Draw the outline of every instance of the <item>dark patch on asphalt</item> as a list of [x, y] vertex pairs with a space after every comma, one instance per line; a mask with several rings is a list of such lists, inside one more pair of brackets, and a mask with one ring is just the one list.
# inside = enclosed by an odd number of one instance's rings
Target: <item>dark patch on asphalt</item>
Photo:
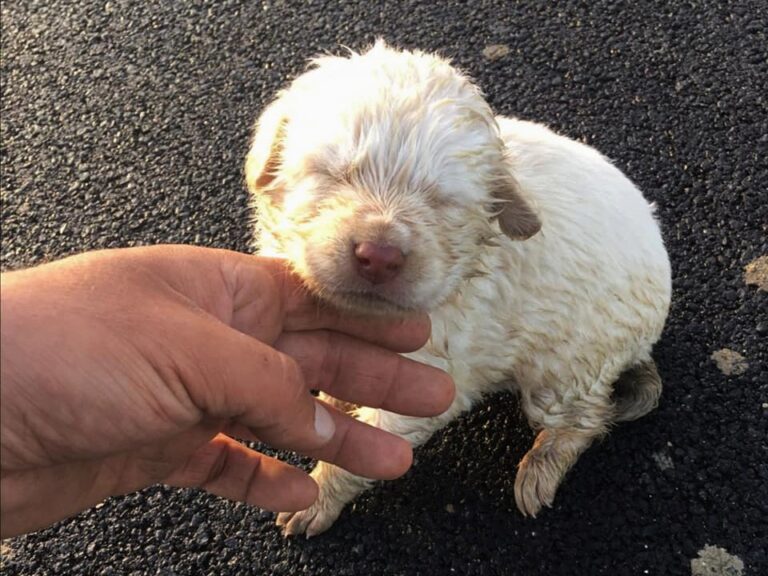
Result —
[[[432, 439], [417, 455], [418, 465], [403, 479], [380, 486], [346, 510], [330, 532], [312, 540], [282, 540], [270, 514], [193, 491], [157, 487], [116, 499], [49, 529], [11, 542], [14, 555], [3, 559], [3, 574], [161, 574], [475, 574], [691, 574], [691, 561], [706, 544], [721, 547], [745, 562], [745, 574], [768, 573], [768, 351], [768, 293], [745, 283], [744, 266], [767, 253], [768, 87], [766, 4], [760, 1], [732, 3], [508, 2], [288, 3], [111, 0], [107, 2], [3, 2], [2, 7], [2, 267], [10, 269], [93, 248], [176, 242], [249, 250], [250, 226], [241, 168], [253, 119], [281, 85], [304, 68], [307, 56], [345, 44], [360, 49], [380, 35], [395, 44], [447, 53], [476, 79], [498, 112], [540, 121], [602, 150], [656, 202], [673, 263], [674, 295], [669, 323], [655, 355], [666, 388], [657, 412], [619, 427], [584, 455], [559, 491], [554, 507], [533, 520], [522, 518], [513, 506], [514, 467], [532, 440], [511, 396], [495, 398]], [[710, 358], [713, 349], [738, 349], [750, 362], [746, 372], [725, 377]], [[493, 61], [482, 53], [490, 45], [506, 45], [510, 52]]]

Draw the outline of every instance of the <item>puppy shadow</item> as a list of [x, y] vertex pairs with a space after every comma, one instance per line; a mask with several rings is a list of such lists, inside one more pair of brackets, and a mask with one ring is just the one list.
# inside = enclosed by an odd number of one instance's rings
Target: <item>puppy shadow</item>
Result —
[[[413, 538], [413, 533], [450, 531], [457, 527], [464, 531], [468, 525], [483, 531], [491, 525], [517, 529], [534, 520], [523, 516], [517, 507], [514, 488], [518, 464], [534, 443], [535, 435], [521, 410], [517, 395], [507, 391], [492, 396], [436, 434], [423, 446], [415, 450], [413, 467], [399, 480], [380, 483], [348, 506], [328, 533], [332, 539], [333, 534], [362, 531], [376, 534], [385, 539]], [[565, 521], [578, 512], [578, 504], [570, 500], [585, 497], [584, 488], [595, 482], [607, 465], [602, 459], [619, 457], [620, 446], [610, 434], [596, 442], [585, 454], [560, 488], [554, 506], [559, 512], [544, 510], [542, 516], [547, 523]], [[623, 423], [619, 428], [636, 429], [637, 423]]]
[[347, 508], [338, 520], [331, 533], [340, 525], [354, 530], [381, 531], [384, 538], [412, 537], [406, 533], [450, 529], [451, 525], [464, 525], [467, 514], [501, 514], [522, 518], [515, 503], [514, 484], [517, 465], [532, 444], [534, 436], [520, 410], [516, 395], [503, 392], [484, 402], [434, 435], [426, 444], [415, 451], [413, 467], [400, 479], [379, 484]]

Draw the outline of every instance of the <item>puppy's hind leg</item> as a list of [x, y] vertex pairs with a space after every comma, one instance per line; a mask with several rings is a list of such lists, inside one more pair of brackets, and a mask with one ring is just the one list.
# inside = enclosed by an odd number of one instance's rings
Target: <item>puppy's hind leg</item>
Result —
[[649, 358], [627, 369], [614, 384], [614, 396], [616, 412], [615, 421], [630, 421], [640, 418], [657, 407], [662, 390], [662, 382], [655, 363]]
[[614, 408], [607, 394], [568, 399], [559, 398], [552, 390], [543, 390], [522, 400], [523, 410], [534, 425], [540, 429], [533, 446], [522, 459], [518, 466], [515, 484], [515, 497], [518, 508], [523, 514], [535, 517], [543, 506], [551, 506], [558, 488], [567, 472], [594, 440], [605, 434], [613, 418]]

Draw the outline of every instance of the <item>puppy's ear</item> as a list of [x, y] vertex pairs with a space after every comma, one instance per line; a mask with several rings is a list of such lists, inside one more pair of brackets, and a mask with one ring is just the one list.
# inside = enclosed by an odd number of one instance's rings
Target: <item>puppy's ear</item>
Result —
[[498, 183], [495, 193], [499, 208], [498, 219], [500, 227], [503, 233], [513, 240], [525, 240], [536, 234], [541, 229], [541, 222], [533, 209], [520, 193], [517, 183], [510, 174]]
[[282, 146], [287, 119], [283, 98], [278, 98], [267, 107], [257, 121], [251, 146], [246, 159], [245, 170], [246, 183], [249, 191], [254, 194], [271, 184], [280, 168]]

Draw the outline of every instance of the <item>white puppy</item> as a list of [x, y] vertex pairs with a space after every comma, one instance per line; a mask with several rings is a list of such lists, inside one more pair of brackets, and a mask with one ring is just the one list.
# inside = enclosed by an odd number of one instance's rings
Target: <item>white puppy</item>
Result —
[[[343, 308], [401, 314], [416, 310], [430, 311], [433, 332], [428, 345], [410, 357], [449, 371], [458, 386], [455, 403], [437, 418], [412, 418], [370, 408], [357, 408], [355, 416], [419, 445], [486, 394], [511, 387], [518, 391], [523, 411], [539, 436], [518, 466], [515, 490], [517, 504], [522, 513], [535, 516], [543, 505], [551, 505], [558, 485], [582, 452], [614, 422], [636, 418], [655, 408], [662, 386], [649, 352], [662, 331], [670, 301], [670, 265], [653, 211], [636, 187], [598, 151], [530, 122], [494, 116], [477, 87], [441, 57], [417, 52], [395, 51], [380, 41], [367, 53], [315, 58], [313, 67], [290, 84], [260, 116], [246, 166], [246, 177], [258, 215], [258, 247], [263, 254], [285, 256], [317, 296]], [[371, 485], [370, 481], [321, 462], [312, 473], [320, 488], [319, 500], [309, 509], [277, 518], [287, 534], [317, 534], [330, 527], [346, 504]]]

